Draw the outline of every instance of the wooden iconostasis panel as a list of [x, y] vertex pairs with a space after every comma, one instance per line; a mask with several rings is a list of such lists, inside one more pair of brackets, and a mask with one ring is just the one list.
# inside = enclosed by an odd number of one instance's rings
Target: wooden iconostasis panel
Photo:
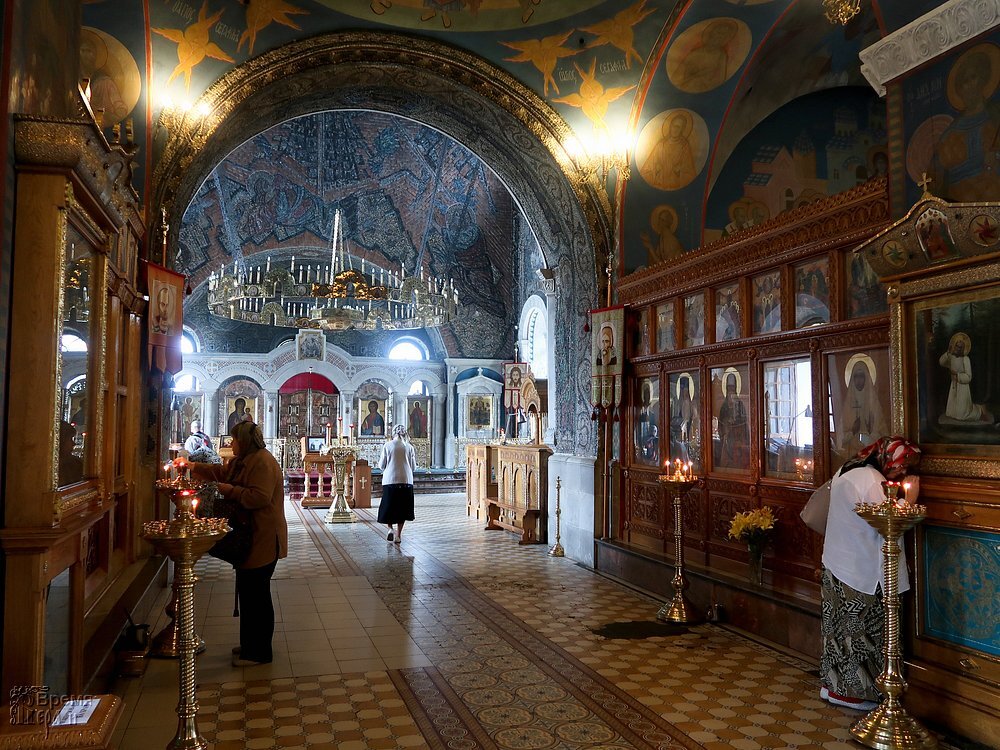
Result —
[[339, 406], [339, 394], [328, 394], [314, 390], [304, 390], [286, 394], [279, 394], [278, 401], [279, 416], [278, 421], [278, 436], [296, 440], [304, 436], [325, 436], [327, 423], [332, 425], [334, 435], [337, 429], [336, 419]]

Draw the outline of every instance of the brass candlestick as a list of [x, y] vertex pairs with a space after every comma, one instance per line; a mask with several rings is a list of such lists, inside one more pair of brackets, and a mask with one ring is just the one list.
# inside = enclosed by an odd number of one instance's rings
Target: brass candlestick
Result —
[[864, 745], [881, 750], [907, 750], [911, 748], [930, 750], [938, 747], [938, 742], [919, 722], [908, 714], [902, 703], [902, 696], [907, 686], [902, 674], [902, 659], [899, 622], [898, 570], [900, 550], [898, 542], [905, 532], [925, 519], [926, 507], [898, 500], [899, 483], [883, 482], [886, 501], [877, 505], [863, 503], [856, 506], [855, 512], [877, 530], [884, 540], [882, 547], [884, 574], [882, 598], [885, 614], [883, 653], [884, 667], [876, 682], [884, 697], [880, 705], [855, 723], [850, 730], [853, 737]]
[[356, 514], [351, 510], [346, 501], [344, 490], [344, 482], [346, 481], [348, 460], [354, 457], [353, 448], [336, 446], [331, 449], [329, 454], [334, 458], [332, 483], [331, 490], [334, 494], [334, 500], [330, 507], [324, 520], [328, 523], [350, 523], [357, 520]]
[[[169, 622], [151, 639], [149, 656], [156, 658], [176, 658], [180, 656], [180, 634], [178, 626], [177, 615], [179, 604], [179, 581], [175, 567], [171, 588], [171, 597], [165, 608], [165, 612], [169, 618]], [[181, 476], [174, 479], [157, 481], [157, 488], [170, 494], [175, 509], [173, 517], [177, 517], [178, 507], [176, 498], [180, 496], [175, 493], [189, 488], [196, 494], [200, 485], [191, 483], [188, 479]], [[206, 647], [204, 640], [197, 633], [193, 635], [196, 653], [202, 653]]]
[[555, 557], [564, 557], [565, 553], [564, 549], [560, 542], [560, 526], [561, 504], [561, 477], [557, 477], [556, 482], [556, 508], [555, 512], [556, 520], [556, 543], [549, 549], [548, 555]]
[[208, 747], [208, 743], [198, 732], [196, 721], [199, 706], [196, 697], [196, 647], [194, 631], [194, 566], [197, 560], [228, 532], [226, 519], [197, 519], [194, 512], [196, 493], [201, 484], [183, 478], [157, 481], [157, 488], [170, 492], [175, 509], [174, 519], [145, 522], [142, 537], [154, 545], [158, 551], [169, 556], [175, 565], [175, 584], [177, 591], [176, 617], [179, 634], [179, 678], [178, 727], [174, 737], [167, 746], [167, 750], [201, 750]]
[[683, 592], [689, 587], [684, 572], [684, 559], [682, 499], [697, 482], [697, 477], [691, 474], [679, 473], [658, 476], [658, 483], [665, 488], [672, 501], [674, 513], [675, 572], [672, 582], [674, 595], [670, 602], [665, 603], [657, 613], [656, 618], [660, 621], [687, 624], [698, 622], [698, 618], [692, 605]]

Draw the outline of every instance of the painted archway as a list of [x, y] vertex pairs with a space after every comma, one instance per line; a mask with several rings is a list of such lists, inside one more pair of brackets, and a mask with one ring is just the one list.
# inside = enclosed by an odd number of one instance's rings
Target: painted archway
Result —
[[[184, 210], [207, 175], [232, 149], [273, 124], [304, 114], [325, 110], [364, 109], [401, 115], [437, 129], [469, 147], [501, 178], [518, 204], [538, 242], [546, 267], [556, 270], [559, 298], [553, 344], [561, 353], [555, 373], [557, 388], [576, 397], [562, 400], [553, 415], [559, 452], [593, 455], [597, 444], [589, 414], [589, 365], [585, 338], [580, 335], [586, 310], [596, 304], [598, 272], [610, 243], [610, 207], [603, 187], [577, 178], [581, 175], [565, 146], [572, 139], [568, 126], [542, 99], [509, 75], [468, 52], [433, 41], [395, 34], [348, 32], [320, 36], [286, 45], [237, 67], [212, 86], [185, 116], [163, 115], [160, 120], [169, 135], [154, 175], [154, 205], [177, 217]], [[167, 239], [175, 245], [179, 226], [175, 220]]]

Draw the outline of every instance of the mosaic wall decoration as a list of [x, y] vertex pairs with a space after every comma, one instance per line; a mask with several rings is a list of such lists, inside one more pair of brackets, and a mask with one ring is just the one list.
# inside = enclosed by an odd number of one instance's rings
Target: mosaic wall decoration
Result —
[[924, 528], [924, 560], [921, 590], [924, 614], [923, 631], [926, 635], [976, 650], [995, 657], [1000, 656], [1000, 534], [949, 528], [928, 524]]

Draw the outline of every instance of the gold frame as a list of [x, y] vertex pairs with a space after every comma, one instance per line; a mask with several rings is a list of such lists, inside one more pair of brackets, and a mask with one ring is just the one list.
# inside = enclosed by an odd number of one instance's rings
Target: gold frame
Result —
[[[494, 428], [496, 407], [493, 394], [471, 393], [466, 396], [466, 421], [465, 423], [466, 431], [490, 431]], [[474, 399], [482, 399], [488, 404], [488, 423], [484, 425], [477, 424], [473, 426], [471, 418], [471, 412], [472, 404]]]
[[[428, 395], [415, 395], [411, 396], [407, 396], [406, 405], [406, 426], [410, 439], [430, 439], [433, 427], [431, 414], [432, 404], [432, 398]], [[410, 415], [414, 404], [421, 403], [424, 409], [424, 418], [426, 423], [425, 434], [421, 436], [415, 436], [410, 429]]]
[[[915, 313], [930, 307], [938, 307], [975, 297], [1000, 297], [1000, 285], [996, 281], [1000, 273], [1000, 260], [981, 265], [961, 268], [938, 275], [894, 283], [889, 287], [890, 309], [890, 350], [900, 352], [891, 362], [891, 384], [892, 422], [894, 431], [914, 440], [918, 438], [918, 401], [916, 373], [917, 355]], [[995, 456], [984, 458], [973, 455], [973, 449], [982, 457], [982, 446], [963, 446], [936, 443], [925, 447], [921, 473], [966, 478], [1000, 479], [999, 448]], [[940, 445], [950, 446], [941, 450]]]

